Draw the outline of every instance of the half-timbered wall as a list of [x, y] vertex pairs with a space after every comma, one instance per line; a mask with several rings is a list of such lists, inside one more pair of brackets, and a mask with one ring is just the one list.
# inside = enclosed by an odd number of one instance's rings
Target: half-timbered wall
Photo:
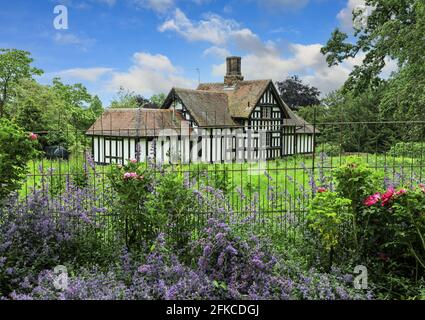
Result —
[[255, 131], [265, 131], [266, 133], [267, 159], [279, 158], [282, 154], [282, 126], [285, 115], [279, 104], [271, 85], [261, 98], [251, 115], [251, 116], [248, 122], [248, 129], [251, 129]]
[[[233, 129], [208, 129], [203, 137], [198, 137], [194, 140], [181, 137], [140, 138], [96, 136], [92, 137], [92, 149], [95, 162], [99, 164], [124, 163], [129, 159], [136, 159], [143, 162], [149, 158], [165, 163], [178, 161], [182, 163], [188, 163], [194, 159], [207, 163], [218, 163], [235, 159], [248, 158], [248, 152], [244, 152], [244, 149], [236, 148], [237, 143], [235, 138], [225, 141], [222, 135], [224, 130], [228, 131]], [[273, 87], [269, 87], [259, 101], [248, 120], [235, 119], [235, 121], [245, 127], [245, 131], [250, 128], [257, 133], [261, 131], [266, 133], [265, 143], [266, 147], [265, 156], [269, 159], [275, 159], [283, 156], [313, 152], [313, 134], [298, 132], [296, 126], [283, 125], [286, 114], [281, 107]], [[198, 125], [180, 99], [176, 96], [170, 107], [181, 113], [184, 119], [188, 121], [194, 136], [201, 131]], [[259, 149], [261, 141], [256, 137], [248, 142], [246, 138], [241, 138], [246, 149], [248, 143], [255, 149]], [[199, 142], [200, 148], [192, 148]], [[259, 157], [258, 153], [253, 156]]]

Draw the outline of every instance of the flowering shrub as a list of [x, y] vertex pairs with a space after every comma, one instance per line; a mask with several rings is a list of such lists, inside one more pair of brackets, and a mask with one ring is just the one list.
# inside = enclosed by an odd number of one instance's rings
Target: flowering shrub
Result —
[[[375, 247], [378, 251], [373, 254], [380, 260], [387, 263], [392, 262], [396, 264], [399, 271], [411, 270], [411, 266], [416, 264], [422, 271], [419, 274], [423, 276], [425, 269], [425, 217], [424, 213], [425, 203], [425, 187], [421, 185], [416, 188], [410, 189], [406, 189], [402, 188], [397, 190], [390, 186], [383, 194], [377, 193], [366, 198], [364, 202], [367, 211], [371, 216], [375, 217], [371, 222], [370, 228], [374, 233], [378, 233], [377, 229], [379, 229], [379, 238], [375, 237]], [[416, 277], [418, 274], [418, 268], [416, 268]]]
[[[212, 245], [211, 249], [204, 247], [197, 257], [199, 265], [185, 266], [166, 244], [165, 235], [161, 234], [153, 245], [150, 253], [141, 258], [128, 253], [123, 253], [119, 265], [110, 267], [109, 271], [102, 271], [97, 268], [74, 270], [70, 276], [67, 288], [63, 291], [54, 289], [54, 274], [47, 269], [40, 273], [35, 284], [24, 283], [7, 297], [11, 299], [111, 299], [178, 299], [241, 299], [245, 298], [258, 299], [362, 299], [371, 298], [370, 293], [355, 290], [352, 285], [352, 276], [342, 274], [334, 269], [331, 274], [322, 274], [312, 269], [307, 272], [288, 266], [282, 258], [279, 263], [265, 248], [263, 243], [258, 238], [247, 241], [231, 236], [232, 232], [226, 224], [211, 219], [208, 223], [205, 235], [196, 243], [200, 245]], [[226, 233], [217, 240], [209, 231], [221, 231]], [[221, 260], [219, 252], [225, 252], [221, 261], [215, 261], [216, 255]], [[220, 264], [225, 269], [220, 273]]]
[[43, 269], [50, 268], [63, 263], [87, 262], [91, 259], [101, 263], [101, 258], [108, 259], [99, 242], [96, 243], [96, 230], [100, 227], [97, 223], [96, 216], [105, 210], [95, 206], [95, 200], [91, 192], [68, 185], [64, 195], [56, 199], [50, 197], [47, 189], [35, 191], [24, 200], [10, 199], [0, 210], [0, 292], [6, 293], [23, 281], [33, 280], [32, 277]]
[[27, 164], [30, 159], [36, 156], [37, 135], [32, 133], [28, 134], [10, 121], [5, 119], [0, 119], [0, 201], [4, 199], [13, 191], [18, 189], [27, 171]]
[[150, 241], [156, 238], [161, 221], [158, 221], [155, 216], [151, 216], [143, 209], [148, 196], [154, 189], [154, 172], [148, 167], [133, 161], [129, 160], [126, 165], [113, 165], [108, 176], [112, 186], [117, 195], [118, 201], [116, 208], [116, 212], [120, 217], [115, 228], [124, 234], [127, 247], [135, 247], [139, 246], [145, 241]]

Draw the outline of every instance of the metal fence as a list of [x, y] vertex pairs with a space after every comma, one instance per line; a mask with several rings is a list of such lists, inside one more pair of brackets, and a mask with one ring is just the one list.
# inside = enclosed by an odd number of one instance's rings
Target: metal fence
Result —
[[[209, 204], [200, 211], [188, 213], [194, 220], [198, 219], [201, 223], [191, 223], [189, 228], [203, 227], [202, 221], [220, 210], [234, 219], [250, 221], [257, 231], [296, 239], [305, 229], [305, 214], [309, 203], [320, 186], [331, 190], [336, 186], [331, 171], [342, 164], [351, 156], [359, 157], [381, 176], [383, 185], [410, 186], [424, 182], [425, 167], [423, 134], [425, 127], [425, 122], [339, 122], [335, 123], [315, 123], [310, 126], [308, 136], [313, 140], [309, 150], [309, 139], [297, 140], [306, 145], [298, 148], [295, 141], [307, 132], [305, 128], [283, 126], [279, 128], [280, 150], [288, 150], [292, 147], [293, 152], [283, 152], [263, 161], [211, 161], [191, 162], [159, 163], [155, 151], [150, 150], [156, 147], [154, 140], [145, 139], [143, 150], [147, 156], [139, 160], [139, 167], [151, 170], [159, 176], [165, 172], [177, 172], [183, 176], [186, 188], [191, 188], [196, 193], [208, 193]], [[94, 147], [100, 144], [94, 137], [83, 132], [38, 132], [40, 144], [44, 146], [44, 155], [30, 162], [26, 179], [18, 193], [20, 198], [29, 199], [35, 192], [49, 188], [49, 201], [57, 201], [68, 206], [95, 206], [101, 209], [94, 219], [105, 226], [101, 235], [105, 240], [114, 238], [114, 221], [121, 221], [118, 198], [109, 176], [112, 163], [124, 164], [131, 159], [127, 154], [140, 152], [140, 137], [133, 137], [136, 145], [132, 146], [128, 136], [113, 132], [102, 131], [103, 152], [119, 151], [118, 142], [126, 145], [117, 156], [110, 155], [107, 161], [100, 161], [99, 150]], [[91, 195], [80, 204], [78, 188]], [[61, 137], [55, 148], [46, 148], [53, 137]], [[266, 141], [265, 151], [277, 148]], [[261, 139], [256, 142], [254, 152], [258, 152]], [[124, 234], [129, 226], [121, 223]]]

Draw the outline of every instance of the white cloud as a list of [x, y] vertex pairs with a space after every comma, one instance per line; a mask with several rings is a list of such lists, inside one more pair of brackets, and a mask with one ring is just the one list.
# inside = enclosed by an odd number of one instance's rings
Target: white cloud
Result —
[[238, 24], [232, 20], [227, 20], [215, 14], [209, 14], [205, 16], [205, 19], [195, 22], [190, 21], [187, 17], [181, 10], [177, 8], [174, 13], [174, 17], [166, 21], [159, 27], [159, 32], [172, 31], [176, 32], [189, 41], [202, 41], [209, 42], [215, 45], [221, 45], [227, 42], [228, 38], [233, 31], [238, 28]]
[[58, 75], [62, 77], [69, 78], [79, 79], [88, 81], [93, 82], [97, 81], [101, 77], [113, 71], [113, 69], [111, 68], [96, 67], [94, 68], [77, 68], [69, 69], [58, 72]]
[[[354, 65], [361, 63], [362, 58], [352, 59], [337, 66], [329, 68], [324, 57], [320, 51], [322, 44], [302, 44], [294, 43], [287, 45], [284, 50], [275, 41], [264, 41], [250, 29], [241, 27], [237, 22], [225, 19], [217, 15], [209, 15], [198, 21], [191, 21], [181, 10], [177, 9], [172, 19], [168, 20], [160, 27], [160, 31], [174, 31], [189, 41], [201, 41], [210, 43], [214, 45], [204, 51], [203, 55], [212, 55], [223, 58], [229, 55], [230, 51], [243, 52], [242, 71], [246, 79], [254, 79], [269, 78], [277, 81], [296, 74], [309, 83], [316, 86], [324, 93], [337, 89], [345, 82]], [[212, 66], [212, 74], [217, 77], [225, 76], [225, 62], [220, 64]]]
[[159, 13], [164, 13], [166, 12], [175, 5], [175, 1], [173, 0], [133, 0], [134, 4], [141, 7], [151, 9]]
[[121, 87], [141, 94], [147, 96], [161, 92], [167, 92], [173, 87], [182, 87], [193, 88], [196, 84], [193, 80], [186, 78], [182, 75], [181, 68], [174, 66], [168, 57], [159, 54], [155, 55], [145, 52], [139, 52], [134, 54], [133, 59], [133, 65], [125, 72], [113, 72], [111, 78], [106, 85], [107, 89], [111, 91], [116, 91]]
[[[302, 80], [318, 88], [324, 94], [339, 88], [347, 79], [354, 65], [361, 63], [362, 58], [352, 59], [337, 66], [329, 68], [324, 57], [320, 51], [322, 44], [316, 44], [306, 45], [300, 44], [290, 44], [289, 49], [290, 56], [284, 57], [278, 52], [270, 52], [266, 54], [256, 54], [249, 53], [243, 57], [242, 64], [242, 71], [246, 79], [272, 79], [275, 81], [282, 80], [293, 75], [299, 75]], [[222, 77], [225, 72], [225, 63], [213, 66], [213, 75]]]
[[203, 55], [206, 56], [210, 56], [219, 58], [223, 59], [229, 56], [230, 56], [230, 52], [227, 49], [215, 46], [213, 46], [209, 48], [205, 50], [204, 49]]

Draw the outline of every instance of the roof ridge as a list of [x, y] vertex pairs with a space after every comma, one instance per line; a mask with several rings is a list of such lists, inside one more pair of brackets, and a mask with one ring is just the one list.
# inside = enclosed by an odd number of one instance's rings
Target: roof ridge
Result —
[[174, 88], [172, 89], [186, 91], [191, 92], [203, 94], [226, 94], [226, 93], [220, 90], [221, 91], [215, 90], [209, 90], [191, 89], [178, 88]]

